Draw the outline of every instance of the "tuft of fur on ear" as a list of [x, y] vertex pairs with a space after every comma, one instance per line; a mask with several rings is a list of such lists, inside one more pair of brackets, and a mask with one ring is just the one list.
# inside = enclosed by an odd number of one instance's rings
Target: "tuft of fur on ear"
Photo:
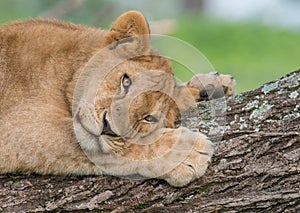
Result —
[[107, 47], [111, 50], [116, 50], [119, 55], [127, 54], [134, 54], [133, 57], [147, 54], [150, 49], [150, 31], [148, 23], [145, 18], [140, 12], [136, 11], [128, 11], [120, 16], [113, 24], [110, 30], [105, 37], [101, 47]]

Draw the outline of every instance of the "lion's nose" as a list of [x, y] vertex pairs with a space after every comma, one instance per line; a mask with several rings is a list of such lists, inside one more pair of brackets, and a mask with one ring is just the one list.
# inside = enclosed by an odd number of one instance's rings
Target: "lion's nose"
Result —
[[107, 119], [106, 118], [106, 112], [103, 117], [103, 129], [101, 135], [107, 135], [115, 137], [118, 137], [118, 135], [112, 130], [110, 125]]

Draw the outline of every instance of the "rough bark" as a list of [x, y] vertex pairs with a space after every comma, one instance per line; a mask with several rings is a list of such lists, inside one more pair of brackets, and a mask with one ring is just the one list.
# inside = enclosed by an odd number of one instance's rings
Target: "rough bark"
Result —
[[173, 188], [163, 181], [157, 180], [132, 180], [106, 176], [63, 177], [59, 176], [20, 175], [12, 174], [0, 176], [0, 212], [77, 211], [79, 212], [89, 210], [96, 212], [101, 211], [109, 211], [120, 212], [124, 211], [143, 212], [272, 212], [300, 212], [300, 70], [290, 74], [279, 80], [264, 85], [256, 90], [244, 93], [228, 99], [205, 102], [200, 102], [196, 108], [189, 111], [181, 118], [181, 125], [187, 126], [192, 129], [199, 129], [208, 135], [217, 145], [216, 153], [213, 157], [213, 162], [204, 176], [186, 187], [180, 188]]

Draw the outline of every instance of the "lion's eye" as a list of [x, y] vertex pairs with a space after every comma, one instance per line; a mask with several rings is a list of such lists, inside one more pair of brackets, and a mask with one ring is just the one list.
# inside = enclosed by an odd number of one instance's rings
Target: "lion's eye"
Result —
[[146, 115], [148, 116], [144, 117], [144, 120], [151, 123], [155, 123], [158, 122], [158, 119], [155, 117], [151, 115]]
[[127, 74], [125, 74], [122, 79], [122, 83], [123, 87], [128, 89], [131, 85], [132, 83], [131, 79], [130, 78]]

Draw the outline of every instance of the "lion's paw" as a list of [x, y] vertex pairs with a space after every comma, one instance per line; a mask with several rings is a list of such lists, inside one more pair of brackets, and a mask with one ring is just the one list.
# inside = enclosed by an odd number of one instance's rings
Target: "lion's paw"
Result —
[[186, 85], [190, 90], [193, 95], [197, 101], [213, 99], [219, 98], [225, 96], [233, 96], [235, 91], [235, 87], [236, 83], [233, 77], [229, 75], [220, 74], [217, 72], [211, 72], [213, 73], [203, 74], [198, 74], [192, 77], [190, 81], [186, 83]]
[[205, 172], [211, 160], [214, 150], [214, 146], [212, 142], [206, 139], [206, 136], [200, 133], [194, 132], [190, 132], [192, 137], [188, 137], [189, 140], [193, 140], [194, 146], [190, 153], [184, 161], [168, 173], [162, 177], [171, 185], [179, 187], [186, 185], [192, 181], [204, 175]]

